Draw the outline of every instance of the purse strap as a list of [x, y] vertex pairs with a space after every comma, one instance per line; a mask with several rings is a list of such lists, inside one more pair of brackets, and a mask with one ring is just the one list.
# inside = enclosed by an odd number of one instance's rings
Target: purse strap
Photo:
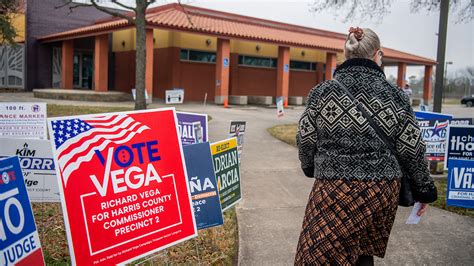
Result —
[[390, 140], [388, 136], [380, 128], [375, 122], [372, 118], [362, 106], [361, 104], [353, 95], [344, 84], [340, 82], [336, 79], [333, 79], [345, 92], [349, 97], [355, 104], [356, 107], [362, 114], [367, 120], [370, 125], [375, 131], [392, 153], [397, 159], [399, 162], [395, 146]]

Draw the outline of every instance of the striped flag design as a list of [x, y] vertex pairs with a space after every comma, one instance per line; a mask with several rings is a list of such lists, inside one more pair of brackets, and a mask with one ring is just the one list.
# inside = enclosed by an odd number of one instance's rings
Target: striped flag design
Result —
[[107, 148], [108, 144], [122, 144], [127, 142], [136, 135], [150, 128], [136, 121], [127, 115], [123, 114], [114, 114], [89, 118], [84, 120], [78, 119], [69, 119], [52, 121], [52, 126], [54, 137], [55, 146], [58, 156], [58, 163], [63, 179], [65, 186], [69, 177], [83, 162], [87, 162], [91, 160], [96, 150], [99, 152]]

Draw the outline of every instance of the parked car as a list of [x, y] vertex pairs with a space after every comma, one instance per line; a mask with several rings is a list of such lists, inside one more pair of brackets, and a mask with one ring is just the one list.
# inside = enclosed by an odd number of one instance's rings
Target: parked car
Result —
[[464, 96], [461, 100], [461, 104], [465, 104], [468, 107], [472, 107], [474, 104], [474, 95], [469, 95], [471, 96]]

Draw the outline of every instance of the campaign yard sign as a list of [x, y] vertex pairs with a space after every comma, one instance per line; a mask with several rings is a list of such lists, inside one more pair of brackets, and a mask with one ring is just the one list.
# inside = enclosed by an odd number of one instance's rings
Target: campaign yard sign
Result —
[[473, 177], [474, 173], [474, 160], [465, 160], [451, 159], [449, 165], [448, 173], [447, 192], [447, 200], [446, 204], [452, 206], [462, 207], [469, 208], [474, 208], [474, 181]]
[[177, 130], [177, 122], [174, 108], [54, 118], [48, 120], [49, 129], [61, 193], [61, 198], [72, 263], [79, 265], [106, 265], [127, 263], [195, 236], [197, 231], [193, 214], [182, 149]]
[[213, 157], [214, 168], [217, 181], [222, 209], [224, 211], [233, 206], [240, 201], [242, 196], [241, 189], [241, 182], [238, 158], [237, 143], [237, 138], [232, 138], [217, 142], [211, 144], [211, 153]]
[[182, 104], [184, 100], [184, 89], [175, 89], [171, 90], [166, 90], [165, 93], [165, 103], [168, 104]]
[[450, 120], [454, 117], [450, 114], [446, 114], [434, 112], [426, 111], [415, 111], [415, 116], [417, 119], [434, 120]]
[[449, 124], [449, 120], [431, 120], [419, 119], [418, 121], [421, 133], [423, 139], [426, 144], [426, 152], [425, 157], [430, 161], [443, 161], [445, 156], [447, 135], [447, 131]]
[[52, 153], [51, 144], [49, 140], [31, 139], [0, 138], [0, 158], [13, 156], [15, 155], [19, 156], [21, 169], [23, 174], [26, 187], [31, 202], [60, 202], [59, 191], [56, 175], [54, 161]]
[[0, 265], [15, 265], [20, 266], [35, 265], [44, 265], [44, 261], [41, 246], [32, 210], [24, 182], [20, 165], [19, 158], [15, 156], [6, 158], [0, 160], [0, 173], [1, 177], [0, 182], [0, 246], [1, 250], [0, 257]]
[[34, 138], [47, 139], [46, 120], [47, 115], [46, 110], [46, 103], [30, 103], [9, 102], [5, 103], [0, 103], [0, 137], [11, 138]]
[[448, 130], [447, 136], [447, 143], [448, 141], [446, 152], [445, 169], [448, 169], [450, 162], [455, 159], [466, 160], [474, 160], [474, 125], [469, 125], [467, 126], [450, 126]]
[[459, 126], [472, 125], [473, 123], [473, 119], [471, 118], [454, 118], [450, 120], [450, 126]]
[[277, 117], [282, 117], [284, 114], [284, 98], [282, 97], [278, 97], [276, 98], [277, 112]]
[[231, 121], [229, 134], [229, 138], [236, 137], [237, 139], [237, 143], [239, 159], [239, 164], [241, 160], [241, 156], [244, 142], [244, 137], [246, 126], [246, 121]]
[[183, 148], [187, 169], [193, 204], [194, 213], [198, 230], [221, 225], [223, 224], [223, 219], [217, 184], [215, 176], [211, 152], [209, 143], [207, 141], [206, 143], [202, 143], [184, 146]]
[[187, 145], [206, 142], [208, 141], [208, 118], [207, 114], [202, 114], [183, 112], [176, 112], [178, 121], [178, 130], [181, 141], [183, 145]]

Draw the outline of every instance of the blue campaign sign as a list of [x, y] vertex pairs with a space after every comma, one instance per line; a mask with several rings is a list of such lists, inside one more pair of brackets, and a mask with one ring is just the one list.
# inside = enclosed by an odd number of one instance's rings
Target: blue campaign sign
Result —
[[178, 130], [183, 146], [198, 143], [208, 142], [208, 119], [207, 114], [202, 114], [182, 112], [176, 112], [178, 123]]
[[0, 242], [1, 246], [0, 261], [0, 265], [44, 265], [44, 262], [39, 237], [37, 232], [34, 218], [20, 166], [19, 158], [16, 156], [0, 160], [0, 172], [1, 176], [0, 183]]
[[453, 159], [470, 160], [474, 160], [474, 125], [458, 126], [453, 125], [448, 127], [447, 140], [446, 156], [445, 165], [445, 169], [448, 169], [449, 165]]
[[451, 206], [455, 206], [469, 208], [474, 208], [474, 182], [473, 178], [474, 170], [474, 161], [470, 160], [460, 160], [454, 159], [450, 161], [448, 172], [447, 193], [447, 200], [446, 204]]
[[198, 230], [215, 226], [223, 225], [223, 219], [217, 184], [212, 159], [209, 142], [190, 145], [183, 146], [183, 150], [185, 159], [193, 206], [196, 223]]
[[450, 114], [446, 114], [433, 112], [425, 111], [415, 111], [415, 115], [417, 119], [434, 120], [450, 120], [454, 117]]

